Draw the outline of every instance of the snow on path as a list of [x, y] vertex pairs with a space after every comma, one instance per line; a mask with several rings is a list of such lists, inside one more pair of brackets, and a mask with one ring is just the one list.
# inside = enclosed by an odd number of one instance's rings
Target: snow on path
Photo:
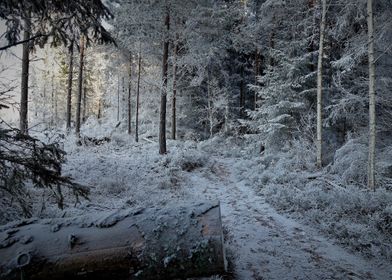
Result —
[[[97, 148], [70, 153], [68, 164], [65, 167], [69, 175], [88, 185], [97, 186], [93, 191], [92, 197], [95, 204], [110, 209], [125, 205], [154, 204], [165, 202], [212, 199], [221, 201], [222, 220], [226, 235], [225, 243], [228, 255], [233, 265], [234, 278], [240, 280], [263, 279], [369, 279], [392, 280], [392, 266], [367, 260], [340, 247], [323, 237], [315, 230], [277, 213], [261, 196], [256, 194], [245, 182], [238, 179], [244, 177], [233, 167], [240, 159], [213, 156], [205, 167], [186, 172], [174, 168], [177, 163], [173, 162], [168, 165], [158, 154], [148, 152], [149, 147], [137, 152], [132, 147], [125, 151], [108, 147], [105, 151]], [[88, 206], [69, 210], [68, 215], [82, 214], [93, 209]], [[182, 175], [178, 176], [181, 187], [172, 187], [172, 174], [176, 179], [179, 171]], [[173, 152], [171, 160], [182, 158], [182, 154]], [[167, 167], [162, 169], [162, 165]]]
[[215, 158], [216, 162], [213, 174], [204, 170], [191, 172], [189, 176], [189, 186], [197, 197], [220, 200], [221, 204], [223, 226], [228, 233], [225, 242], [229, 257], [233, 257], [234, 273], [234, 279], [368, 279], [378, 279], [383, 280], [392, 279], [392, 266], [380, 265], [349, 252], [321, 236], [317, 231], [279, 214], [249, 187], [242, 182], [236, 182], [235, 171], [231, 169], [234, 159]]

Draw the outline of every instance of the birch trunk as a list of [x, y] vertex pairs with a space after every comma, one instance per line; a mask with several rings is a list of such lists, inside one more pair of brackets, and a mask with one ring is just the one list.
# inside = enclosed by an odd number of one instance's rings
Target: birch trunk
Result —
[[55, 110], [55, 106], [54, 87], [54, 66], [52, 63], [52, 69], [51, 84], [51, 108], [50, 123], [50, 127], [52, 128], [54, 127], [55, 119], [54, 121]]
[[85, 40], [83, 34], [80, 39], [80, 62], [79, 66], [78, 87], [77, 105], [76, 116], [76, 133], [78, 137], [80, 136], [81, 118], [81, 105], [82, 101], [83, 81], [83, 74], [84, 54], [84, 48]]
[[54, 120], [56, 127], [58, 123], [58, 93], [57, 86], [55, 86], [54, 89]]
[[166, 0], [166, 12], [165, 19], [164, 23], [167, 31], [166, 37], [163, 46], [163, 51], [162, 74], [162, 78], [161, 101], [160, 115], [159, 136], [159, 154], [167, 154], [166, 139], [166, 114], [167, 92], [167, 87], [168, 65], [169, 39], [168, 35], [170, 27], [170, 17], [169, 8]]
[[327, 9], [326, 0], [322, 0], [322, 17], [320, 27], [320, 32], [319, 55], [318, 59], [317, 78], [317, 144], [316, 142], [317, 150], [317, 167], [320, 168], [322, 167], [322, 140], [323, 142], [322, 135], [322, 85], [323, 87], [322, 80], [322, 73], [323, 67], [322, 67], [324, 51], [324, 39], [325, 35], [326, 17], [326, 11]]
[[21, 85], [21, 92], [20, 113], [20, 129], [23, 134], [28, 134], [28, 91], [29, 69], [29, 60], [30, 42], [28, 41], [30, 38], [31, 23], [28, 17], [25, 21], [25, 32], [24, 30], [23, 40], [27, 40], [27, 42], [23, 44], [22, 64]]
[[128, 87], [128, 98], [127, 102], [128, 108], [128, 134], [131, 134], [131, 121], [132, 117], [131, 112], [131, 96], [132, 72], [132, 54], [130, 54], [129, 68]]
[[[175, 140], [176, 138], [176, 124], [177, 126], [176, 119], [176, 108], [177, 88], [177, 64], [178, 46], [178, 42], [176, 42], [174, 50], [174, 58], [173, 77], [173, 87], [172, 106], [172, 139]], [[178, 34], [177, 36], [177, 41], [178, 39]]]
[[[125, 89], [125, 78], [123, 75], [122, 80], [122, 84], [121, 99], [121, 104], [125, 104], [126, 100]], [[125, 117], [124, 110], [122, 109], [120, 113], [121, 113], [121, 118], [124, 119]]]
[[138, 73], [137, 86], [136, 105], [136, 116], [135, 135], [135, 141], [138, 142], [139, 140], [139, 133], [138, 135], [139, 127], [139, 112], [140, 94], [140, 86], [141, 68], [141, 59], [142, 61], [141, 54], [141, 50], [139, 50], [138, 67]]
[[118, 76], [118, 80], [117, 95], [117, 122], [119, 122], [120, 116], [120, 76]]
[[67, 96], [67, 118], [66, 127], [67, 131], [69, 131], [71, 127], [72, 110], [72, 90], [73, 70], [73, 48], [74, 42], [72, 39], [69, 49], [69, 68], [68, 77]]
[[373, 4], [373, 0], [368, 0], [367, 3], [368, 25], [368, 49], [369, 71], [369, 144], [368, 167], [368, 187], [373, 190], [375, 190], [375, 155], [376, 133], [376, 123], [375, 106], [376, 102], [375, 83], [375, 69], [374, 46]]

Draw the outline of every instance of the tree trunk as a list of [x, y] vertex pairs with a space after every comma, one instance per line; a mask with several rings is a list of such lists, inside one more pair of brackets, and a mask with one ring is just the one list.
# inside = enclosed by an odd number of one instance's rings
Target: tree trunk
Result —
[[84, 43], [85, 45], [84, 35], [81, 35], [80, 42], [80, 63], [79, 68], [78, 87], [77, 105], [76, 118], [76, 133], [78, 137], [80, 136], [81, 118], [81, 104], [82, 100], [83, 80], [83, 74], [84, 54]]
[[168, 36], [169, 36], [170, 22], [170, 16], [168, 4], [166, 0], [166, 13], [164, 23], [166, 27], [166, 32], [164, 41], [163, 46], [163, 51], [162, 74], [162, 80], [161, 99], [160, 114], [159, 137], [159, 154], [167, 154], [166, 139], [166, 114], [167, 92], [167, 87], [168, 65], [169, 39]]
[[[275, 32], [276, 31], [272, 30], [270, 35], [269, 42], [270, 53], [269, 54], [269, 64], [272, 68], [275, 64], [275, 63], [272, 52], [275, 47]], [[273, 22], [275, 22], [275, 18], [274, 16]]]
[[210, 83], [210, 72], [208, 69], [207, 91], [207, 101], [208, 111], [209, 129], [209, 135], [211, 139], [213, 135], [214, 122], [213, 121], [214, 114], [213, 116], [213, 108], [211, 92]]
[[54, 121], [56, 127], [58, 124], [58, 93], [56, 85], [54, 88]]
[[118, 75], [118, 80], [117, 95], [117, 122], [119, 122], [120, 118], [120, 75]]
[[244, 117], [245, 111], [245, 90], [244, 85], [245, 87], [244, 76], [244, 66], [241, 66], [241, 74], [240, 91], [240, 113], [241, 117]]
[[121, 103], [120, 110], [120, 118], [121, 120], [125, 119], [125, 113], [124, 108], [123, 108], [126, 103], [125, 86], [125, 78], [122, 74], [121, 80], [121, 84], [120, 101], [120, 105]]
[[52, 69], [51, 84], [51, 112], [50, 123], [50, 127], [53, 128], [54, 126], [55, 121], [54, 118], [54, 114], [55, 108], [54, 110], [55, 104], [54, 106], [55, 101], [54, 92], [54, 66], [52, 63]]
[[[45, 125], [46, 128], [47, 126], [47, 107], [44, 105], [42, 109], [42, 115]], [[46, 82], [46, 78], [44, 79], [43, 94], [43, 100], [46, 100], [46, 89], [47, 85]]]
[[72, 109], [72, 90], [73, 70], [73, 48], [74, 42], [72, 39], [69, 49], [69, 67], [68, 78], [67, 97], [67, 108], [66, 127], [67, 131], [69, 131], [71, 127]]
[[139, 116], [140, 90], [140, 86], [141, 68], [141, 49], [139, 50], [138, 67], [138, 74], [137, 85], [136, 104], [136, 115], [135, 134], [135, 141], [138, 142], [139, 140], [139, 133], [138, 135], [139, 129]]
[[102, 115], [101, 109], [102, 107], [102, 96], [99, 100], [98, 107], [97, 115], [97, 119], [101, 119]]
[[[260, 71], [260, 52], [258, 47], [257, 46], [255, 53], [255, 83], [256, 87], [258, 84], [258, 78], [260, 74], [259, 69]], [[254, 110], [258, 109], [257, 108], [257, 90], [255, 90], [254, 97]]]
[[320, 27], [320, 32], [319, 55], [318, 59], [317, 78], [317, 144], [317, 167], [320, 168], [322, 167], [322, 110], [322, 74], [323, 66], [322, 68], [324, 49], [324, 39], [325, 35], [326, 17], [327, 8], [326, 4], [326, 0], [322, 0], [322, 17]]
[[132, 79], [132, 54], [130, 54], [129, 67], [129, 71], [128, 76], [129, 74], [128, 81], [128, 96], [127, 100], [128, 114], [128, 134], [131, 134], [131, 123], [132, 117], [131, 112], [131, 91]]
[[86, 121], [87, 113], [87, 90], [86, 79], [84, 83], [83, 96], [83, 105], [82, 122], [84, 123]]
[[225, 110], [224, 119], [225, 117], [224, 132], [227, 133], [228, 133], [229, 129], [229, 97], [226, 93], [226, 102], [227, 102], [225, 106]]
[[32, 280], [99, 279], [182, 279], [193, 277], [205, 277], [225, 273], [225, 260], [220, 210], [219, 203], [202, 202], [161, 209], [157, 208], [130, 210], [120, 210], [106, 214], [95, 215], [69, 219], [31, 220], [8, 224], [1, 228], [0, 245], [0, 278], [12, 280], [28, 278]]
[[373, 190], [375, 190], [375, 157], [376, 135], [376, 122], [375, 107], [376, 103], [375, 80], [375, 69], [374, 46], [374, 33], [373, 10], [373, 0], [368, 0], [367, 3], [368, 25], [368, 43], [369, 77], [369, 144], [368, 167], [368, 187]]
[[20, 129], [23, 134], [28, 134], [28, 91], [29, 69], [29, 63], [30, 41], [28, 41], [30, 38], [31, 26], [30, 17], [25, 20], [25, 29], [23, 37], [23, 40], [27, 40], [27, 42], [23, 44], [22, 64], [21, 85], [21, 92], [20, 113]]
[[175, 140], [176, 138], [176, 124], [177, 126], [176, 119], [176, 108], [177, 88], [177, 71], [178, 67], [177, 65], [178, 45], [178, 33], [176, 36], [176, 41], [177, 39], [174, 49], [174, 58], [173, 77], [173, 87], [172, 106], [172, 139]]

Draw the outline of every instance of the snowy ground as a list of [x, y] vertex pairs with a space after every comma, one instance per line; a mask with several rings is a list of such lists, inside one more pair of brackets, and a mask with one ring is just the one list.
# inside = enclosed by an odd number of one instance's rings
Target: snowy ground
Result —
[[211, 176], [203, 170], [193, 173], [190, 177], [190, 185], [199, 191], [198, 196], [221, 200], [223, 224], [228, 233], [226, 242], [229, 255], [234, 257], [234, 271], [235, 279], [392, 279], [392, 267], [387, 263], [374, 263], [339, 247], [320, 235], [317, 231], [279, 214], [261, 197], [256, 195], [253, 190], [248, 187], [242, 182], [236, 181], [236, 173], [232, 169], [235, 159], [214, 158], [216, 162], [216, 167], [220, 172]]
[[[392, 266], [387, 260], [377, 259], [366, 259], [361, 255], [335, 245], [333, 240], [329, 240], [321, 235], [317, 230], [278, 213], [267, 203], [262, 195], [256, 194], [250, 183], [236, 166], [241, 158], [226, 156], [218, 153], [204, 152], [193, 142], [180, 143], [169, 142], [170, 153], [163, 157], [157, 154], [157, 145], [143, 141], [138, 144], [127, 144], [127, 139], [119, 137], [112, 143], [96, 147], [64, 146], [68, 152], [68, 162], [65, 168], [65, 173], [72, 176], [79, 182], [93, 186], [91, 200], [61, 212], [49, 207], [43, 216], [71, 216], [93, 211], [99, 211], [124, 207], [131, 207], [173, 203], [177, 201], [216, 199], [221, 202], [223, 224], [226, 238], [227, 253], [230, 263], [230, 275], [237, 279], [392, 279]], [[259, 167], [255, 166], [253, 172], [257, 172]]]
[[[279, 165], [280, 154], [271, 159], [266, 156], [261, 157], [253, 152], [257, 147], [251, 147], [255, 140], [250, 138], [247, 144], [244, 139], [221, 140], [217, 139], [200, 143], [189, 141], [168, 141], [169, 153], [164, 156], [158, 155], [158, 144], [143, 140], [136, 144], [127, 135], [113, 134], [111, 142], [100, 146], [77, 146], [72, 136], [64, 140], [64, 148], [67, 152], [67, 162], [63, 167], [64, 174], [72, 177], [78, 182], [91, 187], [90, 200], [75, 204], [73, 195], [66, 195], [66, 209], [60, 210], [38, 189], [33, 197], [34, 216], [45, 218], [50, 217], [70, 217], [121, 208], [144, 207], [171, 204], [178, 202], [204, 200], [220, 200], [226, 247], [229, 264], [228, 279], [239, 279], [392, 279], [392, 265], [388, 256], [390, 252], [372, 256], [352, 245], [376, 241], [381, 244], [379, 248], [388, 248], [390, 237], [388, 219], [391, 193], [380, 191], [373, 196], [378, 200], [367, 199], [368, 195], [341, 188], [329, 190], [327, 194], [320, 190], [317, 185], [298, 188], [309, 175], [291, 174], [286, 166], [272, 167]], [[381, 230], [371, 230], [371, 224], [360, 224], [353, 212], [369, 208], [369, 203], [373, 205], [374, 211], [373, 220], [382, 224]], [[341, 238], [335, 229], [328, 231], [332, 221], [341, 228], [359, 229], [359, 236], [365, 228], [368, 234], [364, 240], [357, 240], [354, 234]], [[290, 164], [290, 160], [282, 159], [283, 165]], [[355, 198], [356, 203], [346, 203], [350, 198]], [[362, 222], [371, 219], [361, 214]], [[316, 200], [315, 205], [302, 205]], [[316, 218], [322, 222], [313, 223]], [[341, 207], [347, 204], [352, 208]]]

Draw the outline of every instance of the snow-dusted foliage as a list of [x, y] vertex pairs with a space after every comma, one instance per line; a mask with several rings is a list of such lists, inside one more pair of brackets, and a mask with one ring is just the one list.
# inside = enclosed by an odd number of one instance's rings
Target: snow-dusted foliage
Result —
[[[330, 166], [330, 171], [319, 171], [309, 162], [314, 162], [314, 148], [306, 143], [295, 142], [288, 150], [277, 153], [263, 154], [259, 156], [254, 156], [254, 150], [258, 148], [250, 145], [247, 139], [243, 138], [236, 141], [230, 141], [230, 154], [236, 158], [233, 168], [235, 172], [236, 180], [254, 189], [280, 212], [302, 221], [319, 229], [322, 233], [331, 237], [338, 243], [354, 251], [358, 251], [369, 257], [380, 257], [392, 260], [391, 249], [392, 240], [391, 229], [391, 211], [392, 203], [391, 184], [374, 192], [368, 192], [363, 186], [366, 173], [366, 153], [357, 153], [364, 148], [356, 146], [362, 144], [355, 141], [350, 141], [337, 152], [334, 165]], [[213, 149], [220, 154], [220, 150], [214, 147], [222, 147], [222, 143], [229, 144], [228, 140], [216, 137], [211, 141], [202, 142], [199, 147], [206, 151], [211, 153]]]
[[[88, 188], [75, 182], [69, 177], [62, 174], [62, 165], [65, 161], [65, 152], [55, 143], [47, 144], [27, 135], [23, 135], [20, 131], [13, 129], [5, 128], [1, 125], [0, 130], [0, 192], [1, 196], [0, 205], [3, 209], [0, 219], [2, 223], [13, 220], [17, 217], [30, 217], [35, 214], [33, 203], [36, 194], [34, 188], [42, 190], [42, 199], [47, 199], [47, 197], [57, 203], [60, 209], [64, 207], [64, 192], [69, 193], [75, 196], [78, 201], [79, 197], [87, 198], [89, 192]], [[50, 194], [45, 195], [46, 191]]]
[[[47, 188], [34, 188], [27, 179], [24, 186], [31, 195], [21, 194], [32, 206], [28, 209], [34, 217], [67, 217], [121, 208], [146, 207], [194, 200], [198, 198], [220, 200], [222, 204], [222, 219], [226, 226], [225, 237], [238, 279], [266, 278], [281, 279], [282, 272], [292, 278], [327, 279], [347, 279], [352, 276], [362, 279], [388, 279], [391, 269], [384, 266], [391, 261], [392, 227], [392, 121], [392, 2], [388, 0], [374, 1], [376, 114], [375, 191], [368, 190], [369, 150], [369, 119], [369, 86], [368, 13], [365, 1], [349, 0], [327, 0], [323, 57], [319, 56], [321, 1], [311, 0], [165, 0], [118, 0], [106, 2], [115, 17], [105, 22], [118, 45], [87, 44], [86, 51], [81, 106], [81, 135], [74, 135], [72, 127], [65, 131], [69, 53], [68, 49], [47, 47], [35, 53], [43, 60], [30, 71], [29, 133], [44, 144], [56, 142], [68, 155], [61, 154], [64, 175], [76, 178], [79, 184], [91, 187], [90, 200], [74, 204], [70, 193], [60, 193], [53, 185], [50, 194]], [[74, 122], [77, 104], [79, 54], [75, 45], [71, 114]], [[1, 222], [22, 217], [21, 211], [12, 207], [14, 201], [2, 198], [1, 203], [8, 205]], [[7, 86], [14, 88], [14, 84], [0, 77], [0, 109], [9, 105]], [[316, 167], [316, 141], [320, 134], [316, 122], [322, 119], [322, 165]], [[159, 128], [166, 126], [167, 153], [158, 156]], [[345, 266], [340, 268], [339, 258], [328, 253], [332, 249], [344, 254]], [[13, 176], [11, 168], [3, 173], [12, 180], [26, 179]], [[64, 209], [56, 208], [56, 195], [61, 197]], [[371, 260], [382, 263], [379, 275], [376, 268]], [[328, 249], [315, 249], [320, 243]], [[321, 90], [323, 98], [319, 100], [316, 95]], [[169, 137], [175, 125], [175, 136]], [[318, 238], [303, 237], [308, 233]]]

